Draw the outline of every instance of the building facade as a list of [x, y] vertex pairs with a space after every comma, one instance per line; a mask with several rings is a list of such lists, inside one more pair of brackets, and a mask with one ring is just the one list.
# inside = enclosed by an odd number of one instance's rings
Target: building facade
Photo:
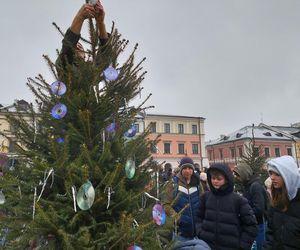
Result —
[[209, 161], [210, 164], [215, 163], [226, 163], [232, 168], [240, 161], [242, 160], [242, 157], [245, 153], [246, 147], [250, 145], [251, 140], [254, 139], [254, 146], [261, 149], [261, 154], [265, 156], [267, 160], [272, 158], [277, 157], [284, 155], [290, 155], [294, 157], [296, 161], [298, 161], [297, 148], [296, 140], [290, 135], [281, 130], [276, 130], [264, 124], [261, 124], [257, 126], [247, 126], [240, 129], [232, 133], [227, 135], [223, 135], [219, 138], [215, 140], [206, 143], [206, 148]]
[[137, 122], [138, 130], [141, 131], [150, 126], [151, 133], [148, 139], [154, 140], [159, 135], [159, 142], [152, 147], [152, 156], [158, 163], [162, 163], [164, 170], [168, 168], [176, 169], [178, 167], [178, 163], [182, 157], [187, 156], [191, 157], [199, 168], [209, 166], [208, 160], [206, 156], [205, 145], [205, 139], [204, 124], [205, 118], [201, 117], [182, 116], [174, 115], [151, 114], [147, 114]]

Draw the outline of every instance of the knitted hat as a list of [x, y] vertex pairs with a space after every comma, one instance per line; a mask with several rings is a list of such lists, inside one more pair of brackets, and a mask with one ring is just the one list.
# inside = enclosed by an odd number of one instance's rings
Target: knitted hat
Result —
[[280, 175], [280, 174], [276, 166], [269, 164], [267, 166], [267, 171], [270, 172], [271, 171], [275, 173]]
[[184, 168], [188, 167], [193, 169], [194, 171], [195, 169], [193, 160], [189, 157], [183, 157], [180, 162], [179, 167], [181, 172]]

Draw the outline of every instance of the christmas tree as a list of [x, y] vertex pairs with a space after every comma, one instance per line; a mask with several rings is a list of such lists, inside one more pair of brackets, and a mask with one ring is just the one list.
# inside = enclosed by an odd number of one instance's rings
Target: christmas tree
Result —
[[152, 217], [152, 206], [157, 204], [154, 197], [145, 205], [145, 198], [154, 196], [155, 180], [151, 179], [158, 168], [157, 163], [151, 158], [150, 147], [153, 142], [147, 139], [149, 129], [137, 134], [134, 124], [138, 115], [143, 114], [150, 107], [143, 107], [149, 96], [137, 106], [130, 105], [131, 101], [140, 95], [142, 81], [146, 73], [142, 66], [144, 59], [135, 64], [136, 45], [124, 64], [118, 63], [118, 58], [128, 45], [128, 41], [123, 39], [113, 26], [108, 40], [103, 46], [99, 42], [96, 25], [89, 18], [89, 39], [80, 39], [90, 48], [85, 51], [85, 60], [78, 57], [70, 64], [66, 58], [61, 58], [61, 63], [54, 63], [47, 55], [43, 56], [56, 80], [48, 82], [41, 74], [34, 78], [29, 78], [27, 84], [34, 95], [36, 103], [25, 112], [16, 106], [17, 115], [8, 115], [9, 122], [17, 128], [14, 135], [16, 139], [19, 161], [14, 170], [5, 172], [0, 184], [3, 191], [1, 209], [6, 213], [1, 219], [1, 230], [5, 237], [5, 249], [31, 249], [35, 247], [43, 249], [126, 249], [132, 246], [139, 246], [143, 249], [157, 249], [170, 246], [161, 234], [170, 230], [159, 225], [162, 221], [155, 223]]

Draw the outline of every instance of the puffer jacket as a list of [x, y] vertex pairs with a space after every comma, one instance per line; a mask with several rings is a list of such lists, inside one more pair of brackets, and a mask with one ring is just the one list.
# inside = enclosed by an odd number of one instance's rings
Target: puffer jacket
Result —
[[[257, 235], [257, 222], [252, 209], [245, 198], [233, 192], [233, 174], [227, 165], [223, 164], [214, 164], [209, 169], [207, 174], [208, 178], [208, 183], [210, 187], [210, 191], [206, 192], [201, 198], [199, 212], [199, 220], [197, 224], [197, 230], [199, 238], [205, 241], [214, 250], [226, 250], [251, 249], [251, 246]], [[226, 182], [221, 188], [216, 189], [212, 186], [211, 179], [211, 170], [217, 170], [225, 176]]]
[[177, 229], [179, 234], [184, 237], [188, 238], [192, 238], [196, 236], [196, 223], [197, 215], [200, 203], [200, 195], [202, 191], [199, 177], [195, 174], [192, 175], [190, 184], [187, 184], [180, 172], [173, 178], [173, 180], [168, 183], [168, 187], [166, 189], [166, 196], [164, 204], [168, 215], [176, 216], [174, 214], [181, 214], [177, 222]]

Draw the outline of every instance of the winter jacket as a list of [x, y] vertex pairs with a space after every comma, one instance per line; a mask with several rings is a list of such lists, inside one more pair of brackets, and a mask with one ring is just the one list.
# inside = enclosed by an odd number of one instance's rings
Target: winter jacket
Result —
[[260, 224], [264, 223], [264, 218], [267, 213], [268, 194], [265, 188], [261, 182], [259, 177], [255, 176], [252, 171], [251, 167], [245, 164], [239, 164], [235, 169], [234, 171], [237, 172], [244, 186], [244, 189], [242, 193], [244, 197], [248, 200], [249, 203], [252, 208], [257, 220], [258, 224]]
[[187, 184], [180, 172], [168, 183], [166, 189], [165, 208], [168, 215], [175, 216], [180, 213], [179, 219], [177, 220], [178, 232], [181, 236], [188, 238], [192, 238], [196, 236], [196, 231], [195, 229], [196, 225], [197, 214], [200, 203], [200, 195], [202, 191], [199, 177], [195, 174], [192, 175], [190, 184]]
[[[59, 56], [56, 62], [56, 66], [65, 68], [67, 64], [73, 64], [75, 60], [75, 49], [78, 42], [80, 38], [80, 34], [76, 34], [69, 29], [68, 29], [62, 41], [62, 48], [60, 52]], [[100, 45], [102, 46], [106, 44], [108, 39], [100, 39], [99, 37]]]
[[270, 164], [277, 169], [278, 172], [283, 179], [288, 193], [289, 201], [288, 209], [284, 212], [276, 208], [271, 208], [269, 215], [267, 234], [266, 241], [263, 248], [265, 250], [300, 250], [300, 176], [299, 171], [295, 162], [293, 158], [289, 156], [281, 156], [283, 157], [275, 158], [267, 163]]
[[[257, 223], [253, 211], [245, 198], [233, 192], [233, 188], [234, 184], [233, 179], [233, 174], [227, 165], [221, 164], [214, 164], [209, 168], [207, 173], [210, 190], [203, 195], [201, 197], [199, 212], [199, 220], [197, 224], [198, 237], [206, 242], [214, 250], [232, 250], [245, 249], [249, 250], [257, 234]], [[211, 179], [211, 170], [217, 170], [223, 173], [227, 182], [221, 188], [216, 189], [212, 186]]]

